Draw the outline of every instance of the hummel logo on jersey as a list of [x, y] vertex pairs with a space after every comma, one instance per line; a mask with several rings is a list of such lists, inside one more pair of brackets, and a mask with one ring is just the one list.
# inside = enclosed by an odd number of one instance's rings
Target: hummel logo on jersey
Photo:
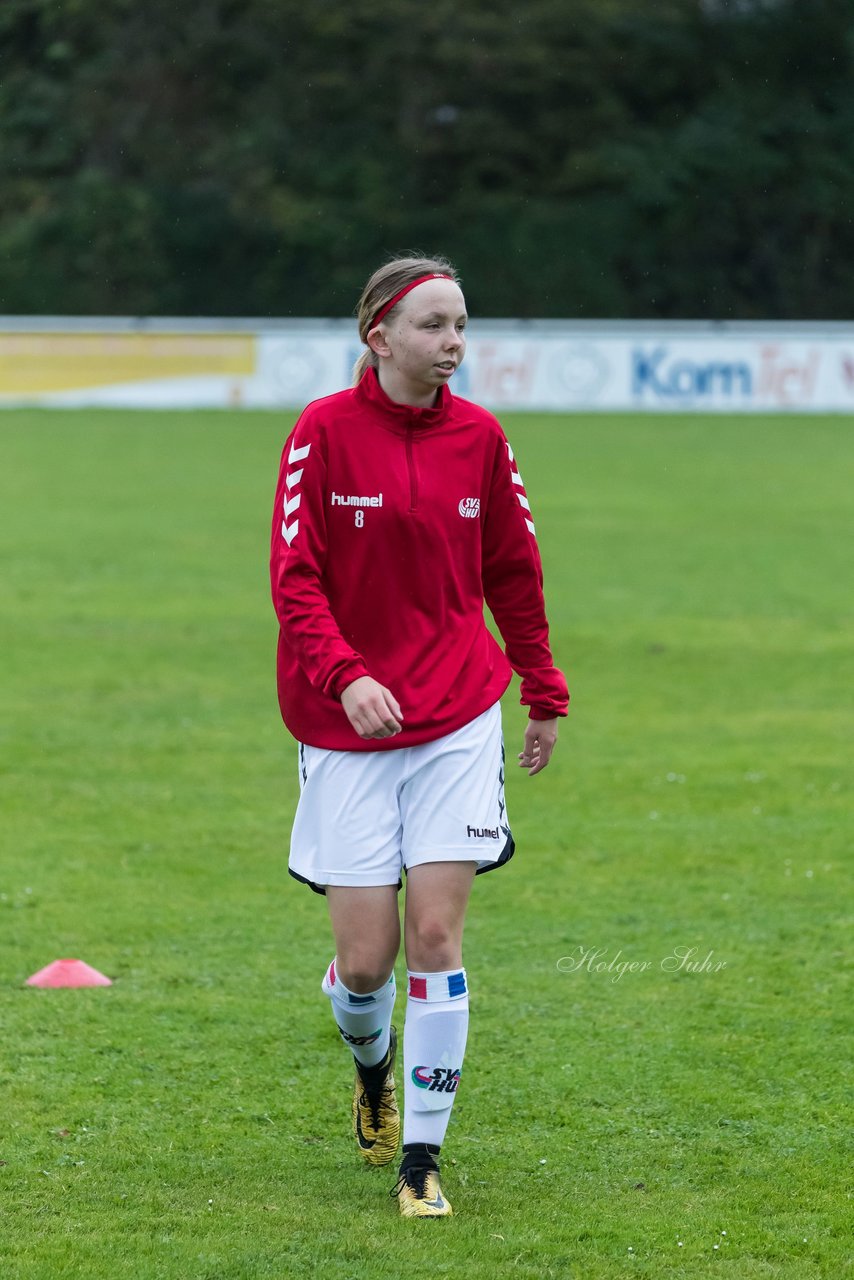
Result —
[[461, 500], [458, 506], [459, 514], [465, 518], [474, 518], [478, 517], [480, 510], [480, 499], [476, 497], [469, 497]]
[[369, 496], [343, 495], [337, 493], [333, 491], [331, 495], [331, 505], [347, 506], [354, 507], [382, 507], [383, 503], [383, 495]]
[[499, 839], [499, 828], [476, 828], [471, 826], [467, 826], [466, 831], [468, 838], [480, 838]]

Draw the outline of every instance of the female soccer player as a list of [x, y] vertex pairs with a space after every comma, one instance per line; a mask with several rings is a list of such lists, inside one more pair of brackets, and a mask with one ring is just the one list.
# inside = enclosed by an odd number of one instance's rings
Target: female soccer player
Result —
[[[399, 890], [406, 871], [404, 931], [408, 986], [403, 1042], [404, 1078], [403, 1157], [395, 1193], [405, 1217], [438, 1217], [452, 1214], [439, 1183], [438, 1158], [460, 1078], [468, 1026], [468, 987], [461, 956], [464, 917], [474, 875], [504, 864], [515, 850], [504, 802], [504, 760], [499, 701], [516, 669], [529, 718], [518, 763], [534, 776], [548, 765], [569, 696], [550, 652], [534, 523], [519, 469], [499, 424], [489, 412], [452, 394], [448, 385], [465, 352], [466, 306], [456, 272], [446, 260], [406, 257], [392, 260], [371, 275], [358, 306], [359, 335], [367, 349], [356, 365], [353, 387], [309, 404], [285, 444], [274, 511], [271, 564], [272, 593], [280, 627], [277, 669], [279, 700], [284, 721], [299, 743], [300, 797], [291, 840], [289, 872], [327, 898], [336, 951], [322, 982], [342, 1038], [355, 1056], [353, 1124], [358, 1151], [368, 1164], [385, 1165], [395, 1158], [401, 1129], [395, 1091], [394, 966], [400, 946]], [[506, 655], [484, 624], [484, 599], [504, 639]]]

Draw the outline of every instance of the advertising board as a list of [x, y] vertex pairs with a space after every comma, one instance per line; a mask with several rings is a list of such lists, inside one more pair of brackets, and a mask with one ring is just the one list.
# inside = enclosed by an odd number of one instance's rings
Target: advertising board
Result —
[[[563, 411], [752, 411], [849, 412], [854, 410], [854, 325], [726, 325], [593, 322], [475, 321], [471, 326], [466, 360], [451, 384], [455, 393], [498, 410], [527, 409]], [[297, 407], [349, 385], [352, 367], [360, 351], [352, 321], [295, 320], [283, 321], [157, 321], [8, 318], [0, 322], [0, 405], [151, 407]]]

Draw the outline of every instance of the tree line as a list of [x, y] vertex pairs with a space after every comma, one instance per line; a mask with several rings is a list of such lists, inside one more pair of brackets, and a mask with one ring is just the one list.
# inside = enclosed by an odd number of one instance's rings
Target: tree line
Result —
[[0, 310], [8, 314], [349, 315], [367, 273], [394, 251], [443, 252], [460, 267], [471, 312], [492, 316], [547, 317], [850, 318], [854, 285], [854, 10], [849, 0], [516, 0], [385, 0], [382, 6], [347, 0], [4, 0], [0, 8]]

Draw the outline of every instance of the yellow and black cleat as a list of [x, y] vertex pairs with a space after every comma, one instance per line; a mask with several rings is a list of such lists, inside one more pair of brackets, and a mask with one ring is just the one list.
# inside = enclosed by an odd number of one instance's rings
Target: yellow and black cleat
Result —
[[432, 1167], [408, 1163], [406, 1158], [401, 1166], [399, 1181], [389, 1194], [398, 1198], [399, 1209], [402, 1216], [416, 1218], [428, 1218], [452, 1216], [452, 1207], [443, 1194], [439, 1181], [439, 1171], [434, 1161]]
[[394, 1159], [398, 1148], [400, 1133], [400, 1117], [397, 1104], [393, 1071], [397, 1045], [396, 1029], [391, 1026], [389, 1048], [383, 1061], [375, 1067], [367, 1068], [356, 1062], [356, 1069], [352, 1113], [354, 1133], [360, 1154], [367, 1163], [376, 1166], [386, 1165]]

